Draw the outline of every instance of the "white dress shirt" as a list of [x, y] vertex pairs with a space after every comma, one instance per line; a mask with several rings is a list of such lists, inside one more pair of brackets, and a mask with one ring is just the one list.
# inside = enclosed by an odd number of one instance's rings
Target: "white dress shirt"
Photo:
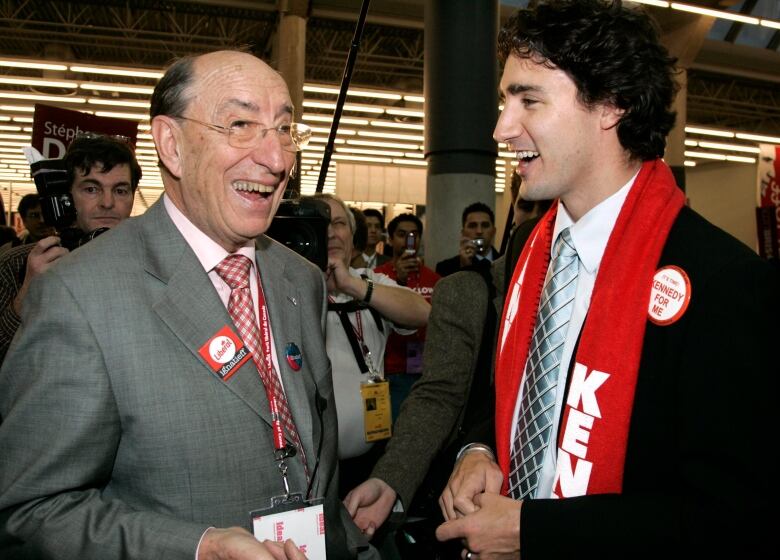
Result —
[[[552, 498], [557, 459], [557, 440], [564, 395], [571, 359], [589, 308], [592, 292], [606, 246], [624, 202], [638, 174], [638, 171], [621, 189], [600, 203], [574, 223], [563, 204], [559, 202], [557, 215], [553, 233], [552, 251], [558, 236], [564, 229], [569, 228], [573, 243], [579, 259], [579, 268], [576, 293], [572, 312], [562, 352], [556, 395], [551, 441], [544, 453], [543, 465], [539, 474], [538, 485], [534, 498]], [[523, 387], [521, 383], [515, 405], [510, 442], [514, 442], [518, 419]], [[548, 267], [547, 275], [552, 272]]]
[[[167, 196], [163, 195], [164, 206], [174, 224], [194, 252], [206, 272], [223, 304], [227, 309], [228, 305], [231, 289], [219, 275], [214, 268], [225, 258], [230, 254], [223, 248], [194, 225], [175, 205]], [[252, 264], [250, 276], [250, 288], [256, 322], [260, 316], [258, 304], [258, 277], [254, 242], [252, 240], [235, 252], [249, 258]], [[271, 341], [272, 359], [276, 373], [283, 388], [283, 381], [279, 373], [280, 369], [273, 336], [273, 326], [269, 324], [271, 332]], [[234, 326], [235, 334], [240, 334]]]

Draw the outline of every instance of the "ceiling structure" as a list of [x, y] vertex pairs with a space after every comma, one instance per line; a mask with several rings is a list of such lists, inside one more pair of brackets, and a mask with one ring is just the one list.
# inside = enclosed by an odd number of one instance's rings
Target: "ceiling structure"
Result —
[[[140, 67], [158, 70], [178, 56], [243, 45], [273, 64], [281, 10], [290, 8], [307, 14], [305, 82], [339, 86], [361, 4], [360, 0], [156, 0], [122, 1], [0, 0], [0, 57], [36, 58], [85, 64]], [[780, 29], [745, 24], [719, 19], [712, 20], [701, 46], [691, 58], [688, 73], [687, 122], [701, 126], [728, 129], [776, 137], [780, 136]], [[351, 86], [420, 95], [423, 90], [424, 43], [424, 0], [372, 0]], [[780, 3], [776, 0], [688, 0], [691, 4], [780, 21]], [[87, 75], [67, 71], [54, 74], [58, 79], [107, 82], [114, 81], [151, 87], [154, 79]], [[649, 7], [664, 30], [671, 29], [686, 17], [669, 9]], [[18, 68], [0, 68], [0, 73], [46, 78], [51, 72]], [[508, 17], [517, 6], [526, 6], [529, 0], [502, 0], [501, 18]], [[1, 84], [1, 89], [22, 92], [52, 93], [49, 89], [32, 86]], [[422, 109], [422, 105], [399, 100], [365, 101], [392, 107]], [[148, 95], [122, 94], [120, 98], [148, 100]], [[329, 98], [311, 92], [306, 98]], [[315, 115], [319, 109], [305, 109]]]

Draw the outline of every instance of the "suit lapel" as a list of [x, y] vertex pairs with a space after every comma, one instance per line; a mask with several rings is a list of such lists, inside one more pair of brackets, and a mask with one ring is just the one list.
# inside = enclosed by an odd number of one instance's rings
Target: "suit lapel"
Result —
[[256, 257], [267, 304], [281, 378], [289, 406], [302, 444], [310, 464], [313, 460], [316, 452], [313, 446], [312, 431], [312, 405], [309, 398], [315, 391], [305, 354], [301, 369], [297, 371], [293, 370], [287, 359], [287, 345], [293, 343], [300, 349], [304, 348], [301, 325], [300, 294], [292, 278], [288, 278], [285, 262], [280, 256], [279, 252], [267, 238], [260, 238]]
[[220, 300], [208, 276], [195, 255], [169, 217], [160, 199], [140, 220], [144, 220], [141, 233], [146, 255], [145, 270], [166, 285], [152, 307], [160, 318], [203, 367], [193, 374], [212, 375], [228, 390], [235, 394], [270, 425], [271, 421], [266, 395], [253, 361], [249, 360], [225, 383], [199, 354], [199, 349], [226, 325], [237, 332], [226, 309]]

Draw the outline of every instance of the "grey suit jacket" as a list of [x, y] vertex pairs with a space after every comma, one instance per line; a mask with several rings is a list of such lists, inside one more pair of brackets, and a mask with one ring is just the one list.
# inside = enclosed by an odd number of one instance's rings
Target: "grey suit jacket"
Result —
[[472, 382], [483, 334], [484, 323], [488, 305], [495, 305], [499, 317], [503, 304], [503, 257], [492, 264], [494, 283], [499, 293], [494, 301], [489, 301], [487, 284], [479, 273], [469, 270], [454, 273], [439, 280], [433, 295], [431, 315], [427, 327], [425, 348], [423, 354], [423, 373], [403, 403], [390, 440], [384, 453], [372, 471], [372, 475], [385, 481], [397, 492], [405, 507], [409, 507], [429, 468], [439, 452], [453, 439], [462, 421]]
[[[250, 526], [249, 510], [268, 506], [270, 497], [284, 493], [274, 456], [267, 397], [251, 359], [226, 382], [220, 379], [197, 352], [222, 327], [233, 323], [198, 260], [159, 202], [141, 217], [131, 219], [62, 260], [33, 284], [24, 307], [22, 326], [0, 371], [0, 556], [4, 558], [194, 559], [199, 538], [208, 527]], [[323, 343], [324, 285], [321, 273], [299, 256], [267, 238], [260, 239], [257, 253], [283, 384], [312, 472], [319, 455], [312, 495], [325, 498], [328, 559], [354, 557], [359, 535], [337, 498], [337, 428], [330, 367]], [[291, 490], [306, 492], [306, 484], [300, 460], [289, 459]], [[284, 358], [287, 343], [298, 345], [304, 358], [300, 371], [293, 371]]]

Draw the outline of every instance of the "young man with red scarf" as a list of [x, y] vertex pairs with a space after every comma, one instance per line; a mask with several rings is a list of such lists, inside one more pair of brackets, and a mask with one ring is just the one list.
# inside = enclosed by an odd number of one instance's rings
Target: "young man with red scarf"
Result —
[[464, 448], [440, 501], [446, 522], [437, 529], [438, 539], [462, 538], [468, 559], [615, 557], [743, 557], [769, 546], [771, 509], [777, 497], [773, 462], [766, 457], [773, 442], [777, 366], [772, 351], [780, 338], [776, 272], [743, 245], [689, 209], [663, 157], [666, 136], [674, 124], [674, 65], [645, 12], [601, 0], [553, 0], [515, 14], [499, 34], [499, 53], [505, 65], [500, 87], [505, 104], [494, 135], [516, 152], [523, 199], [559, 199], [532, 232], [508, 285], [496, 355], [496, 453], [478, 442]]

